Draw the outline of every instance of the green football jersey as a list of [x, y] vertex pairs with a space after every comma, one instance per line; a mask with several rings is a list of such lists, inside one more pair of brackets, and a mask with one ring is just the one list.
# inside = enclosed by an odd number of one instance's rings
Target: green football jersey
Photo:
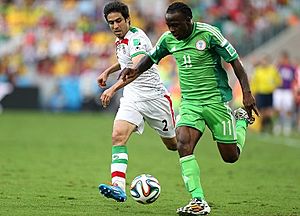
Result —
[[182, 98], [185, 99], [197, 100], [202, 104], [208, 104], [228, 101], [232, 99], [232, 91], [228, 83], [228, 77], [226, 72], [223, 68], [221, 62], [221, 56], [227, 63], [238, 58], [238, 54], [231, 44], [226, 40], [217, 28], [208, 24], [197, 22], [193, 23], [193, 30], [191, 35], [187, 38], [183, 40], [178, 40], [168, 31], [163, 34], [158, 41], [154, 49], [149, 54], [150, 57], [156, 64], [164, 57], [171, 54], [176, 60], [176, 63], [178, 68], [180, 85]]

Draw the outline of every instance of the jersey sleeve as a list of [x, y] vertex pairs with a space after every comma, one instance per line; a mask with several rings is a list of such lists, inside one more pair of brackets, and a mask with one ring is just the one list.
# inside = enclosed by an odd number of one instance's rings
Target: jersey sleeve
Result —
[[239, 57], [238, 54], [235, 49], [227, 40], [221, 33], [218, 28], [214, 27], [214, 31], [211, 32], [211, 43], [212, 47], [226, 62], [230, 62], [238, 58]]
[[148, 42], [147, 38], [144, 37], [140, 35], [138, 35], [136, 36], [131, 38], [129, 42], [129, 53], [131, 58], [132, 58], [138, 55], [143, 54], [147, 54], [147, 50], [149, 50], [151, 48]]
[[151, 58], [154, 63], [158, 64], [161, 59], [170, 54], [170, 53], [167, 47], [166, 38], [166, 33], [160, 37], [160, 38], [153, 49], [148, 53], [149, 57]]

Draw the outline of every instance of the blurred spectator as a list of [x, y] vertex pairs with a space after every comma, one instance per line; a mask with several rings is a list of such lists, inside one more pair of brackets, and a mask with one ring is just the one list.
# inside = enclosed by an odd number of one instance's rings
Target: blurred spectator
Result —
[[[15, 84], [15, 74], [13, 73], [11, 73], [7, 75], [7, 79], [0, 79], [0, 115], [3, 111], [3, 108], [1, 104], [1, 100], [7, 95], [11, 94], [13, 92]], [[0, 63], [0, 70], [2, 69]]]
[[270, 61], [269, 56], [265, 56], [260, 60], [260, 64], [255, 67], [253, 75], [251, 82], [251, 88], [256, 99], [257, 106], [261, 115], [261, 131], [271, 133], [273, 129], [273, 116], [274, 112], [273, 107], [273, 93], [275, 89], [281, 85], [281, 77], [275, 65], [271, 64]]
[[[58, 94], [57, 88], [64, 77], [74, 76], [81, 77], [87, 71], [101, 71], [115, 61], [113, 41], [112, 35], [108, 33], [109, 29], [104, 21], [102, 10], [106, 0], [67, 0], [55, 1], [49, 0], [45, 1], [29, 0], [0, 0], [0, 59], [4, 59], [6, 65], [5, 70], [0, 70], [0, 76], [6, 76], [8, 71], [13, 71], [16, 76], [16, 85], [29, 86], [38, 86], [41, 94], [41, 107], [55, 107], [50, 104], [52, 94]], [[185, 0], [193, 9], [195, 20], [211, 23], [220, 28], [223, 33], [238, 50], [241, 55], [246, 54], [274, 35], [286, 25], [296, 25], [299, 21], [299, 0], [278, 1], [228, 0], [205, 0], [201, 1], [191, 0]], [[157, 41], [158, 37], [166, 30], [164, 15], [167, 6], [172, 0], [152, 0], [150, 8], [147, 0], [124, 0], [130, 7], [132, 25], [139, 27], [145, 31], [152, 41]], [[174, 74], [171, 79], [165, 79], [166, 84], [171, 92], [174, 91], [175, 102], [180, 100], [180, 96], [173, 59], [170, 58], [159, 65], [163, 71], [162, 77], [166, 77], [170, 73]], [[87, 88], [80, 88], [81, 99], [85, 97]], [[95, 81], [91, 86], [97, 85]], [[97, 90], [94, 94], [100, 94]]]
[[292, 128], [292, 117], [294, 106], [294, 102], [293, 91], [292, 87], [295, 77], [295, 68], [292, 64], [290, 60], [289, 54], [285, 51], [283, 51], [280, 56], [278, 67], [279, 72], [282, 80], [281, 86], [275, 90], [274, 95], [274, 108], [276, 109], [278, 117], [274, 127], [274, 134], [277, 135], [281, 134], [283, 132], [284, 135], [290, 135]]
[[300, 131], [300, 59], [298, 59], [296, 70], [295, 76], [295, 80], [293, 90], [294, 90], [295, 106], [295, 124], [298, 131], [299, 133]]

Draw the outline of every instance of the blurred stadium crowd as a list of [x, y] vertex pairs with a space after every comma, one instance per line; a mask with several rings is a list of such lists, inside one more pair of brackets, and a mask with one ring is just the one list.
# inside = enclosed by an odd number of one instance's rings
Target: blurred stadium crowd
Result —
[[[114, 53], [114, 37], [104, 20], [102, 11], [106, 0], [47, 0], [43, 1], [35, 0], [0, 0], [0, 83], [10, 83], [17, 88], [36, 87], [39, 92], [39, 104], [41, 109], [56, 111], [76, 111], [85, 109], [94, 110], [101, 109], [98, 98], [103, 90], [99, 89], [96, 82], [96, 77], [116, 60]], [[191, 0], [186, 2], [193, 8], [194, 20], [209, 23], [219, 27], [228, 40], [235, 46], [242, 57], [248, 54], [268, 39], [288, 26], [298, 24], [300, 12], [299, 0], [267, 0], [263, 1], [255, 0]], [[132, 25], [143, 29], [154, 43], [163, 32], [167, 30], [164, 18], [165, 11], [169, 3], [174, 1], [164, 0], [151, 0], [151, 7], [148, 0], [127, 0], [123, 2], [129, 3]], [[171, 93], [176, 107], [179, 103], [180, 95], [176, 72], [176, 66], [172, 58], [167, 57], [159, 65], [162, 79]], [[4, 86], [0, 91], [0, 99], [5, 93]], [[112, 105], [110, 109], [115, 109], [117, 102]], [[116, 76], [111, 79], [113, 83]]]

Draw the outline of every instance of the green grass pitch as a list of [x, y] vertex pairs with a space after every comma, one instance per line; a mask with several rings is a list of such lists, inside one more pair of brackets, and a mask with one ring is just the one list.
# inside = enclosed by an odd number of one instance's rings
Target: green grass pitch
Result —
[[[146, 173], [154, 175], [160, 182], [162, 190], [159, 198], [155, 203], [148, 205], [139, 204], [131, 199], [127, 188], [128, 200], [124, 203], [118, 203], [100, 196], [98, 192], [98, 184], [110, 182], [111, 138], [113, 115], [96, 113], [64, 114], [6, 111], [0, 115], [0, 215], [6, 216], [13, 215], [84, 215], [119, 216], [175, 215], [176, 208], [186, 204], [191, 197], [185, 190], [181, 177], [177, 153], [166, 150], [157, 134], [147, 126], [143, 135], [133, 135], [129, 141], [128, 146], [129, 153], [128, 180], [127, 185], [137, 174]], [[225, 164], [222, 160], [208, 130], [206, 130], [205, 135], [196, 148], [195, 154], [201, 168], [202, 182], [206, 195], [207, 200], [212, 208], [211, 216], [295, 216], [300, 214], [300, 135], [296, 134], [290, 138], [271, 136], [267, 137], [252, 133], [248, 134], [246, 146], [240, 160], [234, 164]]]

